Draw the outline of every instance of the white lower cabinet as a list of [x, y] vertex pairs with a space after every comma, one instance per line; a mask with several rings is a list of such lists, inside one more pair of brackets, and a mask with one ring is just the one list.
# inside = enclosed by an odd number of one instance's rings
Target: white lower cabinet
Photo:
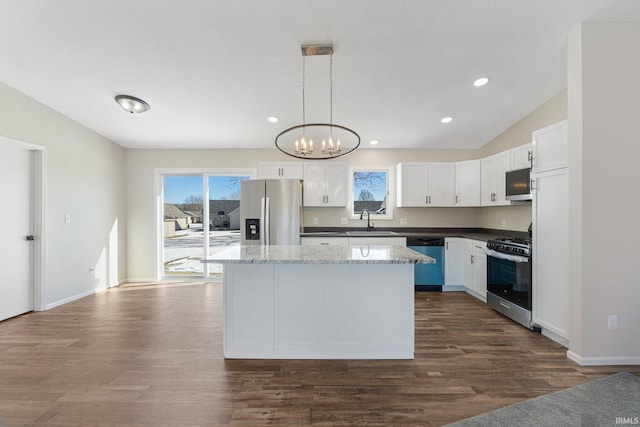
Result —
[[485, 248], [486, 248], [486, 242], [477, 240], [462, 238], [460, 244], [461, 262], [460, 260], [461, 270], [462, 284], [467, 292], [486, 303], [486, 272], [487, 268]]
[[479, 297], [482, 301], [486, 302], [487, 280], [487, 271], [486, 242], [474, 240], [472, 240], [471, 268], [472, 270], [472, 284], [471, 288], [475, 296]]
[[463, 241], [466, 239], [455, 237], [445, 238], [445, 282], [442, 291], [461, 290], [463, 283], [463, 260], [464, 256], [463, 251]]
[[346, 236], [342, 237], [301, 237], [301, 245], [337, 245], [341, 246], [360, 245], [383, 245], [406, 246], [406, 238], [402, 237], [351, 237]]
[[349, 239], [342, 237], [301, 237], [301, 245], [328, 245], [349, 246]]

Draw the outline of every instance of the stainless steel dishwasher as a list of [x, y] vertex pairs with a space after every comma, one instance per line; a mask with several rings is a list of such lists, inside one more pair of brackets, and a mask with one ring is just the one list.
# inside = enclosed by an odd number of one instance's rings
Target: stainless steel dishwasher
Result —
[[436, 264], [415, 264], [414, 280], [415, 288], [418, 291], [441, 291], [444, 284], [444, 237], [418, 237], [416, 238], [407, 238], [407, 247], [425, 255], [432, 257], [436, 260]]

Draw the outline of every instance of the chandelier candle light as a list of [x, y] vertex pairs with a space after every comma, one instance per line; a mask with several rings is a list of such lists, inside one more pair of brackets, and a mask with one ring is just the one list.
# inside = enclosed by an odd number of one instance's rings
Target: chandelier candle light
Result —
[[[287, 155], [298, 158], [319, 160], [339, 157], [354, 151], [360, 144], [360, 136], [354, 131], [344, 126], [334, 124], [332, 108], [333, 92], [333, 45], [305, 45], [301, 46], [303, 59], [302, 68], [302, 113], [303, 123], [285, 130], [276, 137], [275, 144], [278, 149]], [[330, 89], [330, 103], [329, 110], [330, 119], [329, 123], [306, 123], [305, 92], [305, 56], [329, 55], [330, 59], [329, 75]], [[321, 141], [319, 149], [314, 149], [314, 141]]]

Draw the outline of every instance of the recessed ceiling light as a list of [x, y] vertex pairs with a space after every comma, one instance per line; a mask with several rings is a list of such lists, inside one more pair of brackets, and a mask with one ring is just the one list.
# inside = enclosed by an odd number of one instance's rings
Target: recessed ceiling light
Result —
[[449, 117], [445, 117], [441, 119], [441, 122], [446, 124], [451, 122], [453, 121], [453, 117], [447, 116]]
[[274, 116], [269, 116], [267, 120], [271, 123], [275, 123], [279, 122], [279, 118]]
[[486, 85], [488, 83], [489, 79], [488, 77], [481, 77], [474, 81], [474, 86], [479, 87]]
[[368, 144], [372, 145], [376, 145], [380, 142], [377, 140], [372, 140], [368, 142], [370, 143]]

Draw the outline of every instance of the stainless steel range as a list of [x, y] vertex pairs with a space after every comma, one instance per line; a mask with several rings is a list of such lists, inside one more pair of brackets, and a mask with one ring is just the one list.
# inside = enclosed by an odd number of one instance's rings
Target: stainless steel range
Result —
[[534, 330], [540, 329], [532, 326], [532, 287], [531, 238], [502, 238], [488, 241], [486, 250], [487, 256], [487, 303], [490, 307], [528, 328]]

